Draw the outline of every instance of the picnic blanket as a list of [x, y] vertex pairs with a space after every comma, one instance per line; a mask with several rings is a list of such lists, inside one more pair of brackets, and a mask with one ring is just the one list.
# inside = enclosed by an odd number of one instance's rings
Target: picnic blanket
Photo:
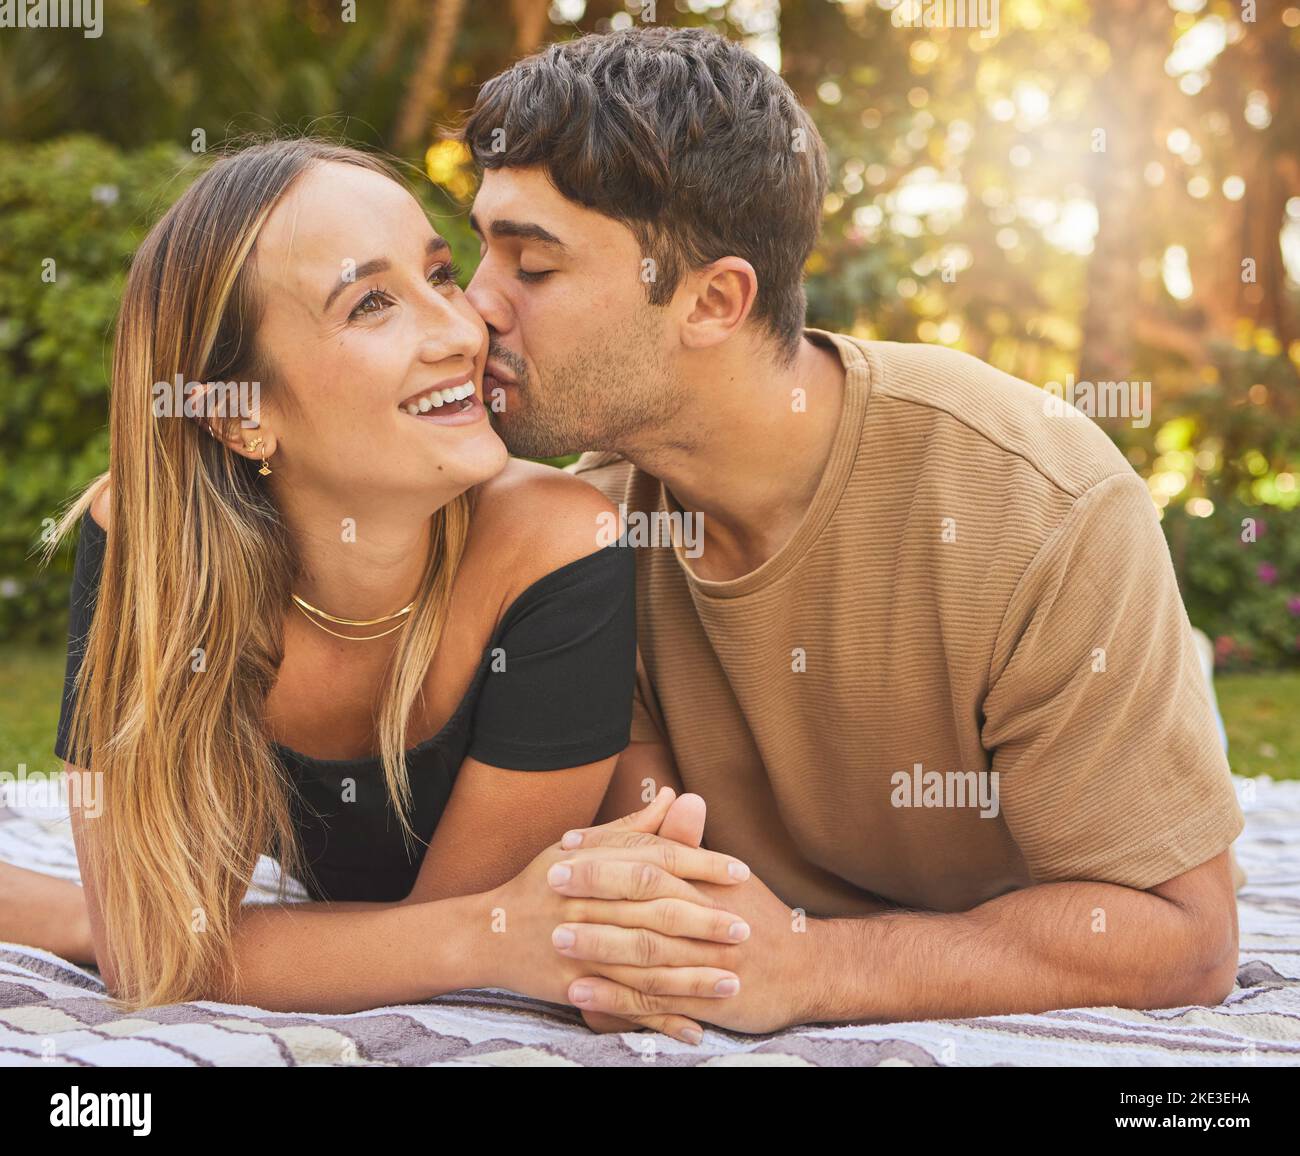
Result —
[[[696, 1049], [653, 1032], [593, 1035], [574, 1009], [496, 990], [464, 991], [420, 1003], [347, 1014], [288, 1014], [214, 1002], [181, 1003], [122, 1016], [111, 1009], [99, 974], [32, 947], [0, 942], [0, 1065], [47, 1063], [71, 1066], [356, 1065], [484, 1066], [693, 1065], [1117, 1066], [1300, 1065], [1300, 782], [1235, 778], [1247, 825], [1235, 848], [1250, 881], [1239, 895], [1240, 947], [1238, 985], [1222, 1006], [1139, 1011], [1108, 1007], [913, 1023], [805, 1026], [755, 1037], [709, 1028]], [[79, 877], [66, 813], [0, 806], [0, 859], [72, 880]], [[278, 866], [266, 858], [259, 864], [247, 902], [272, 899]]]

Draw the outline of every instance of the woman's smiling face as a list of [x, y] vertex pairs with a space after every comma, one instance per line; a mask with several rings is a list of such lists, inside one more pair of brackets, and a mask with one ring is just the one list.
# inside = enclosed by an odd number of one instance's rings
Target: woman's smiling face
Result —
[[403, 495], [433, 496], [435, 506], [502, 470], [508, 456], [481, 403], [481, 386], [487, 347], [487, 328], [457, 286], [450, 248], [434, 231], [418, 203], [405, 189], [379, 173], [350, 164], [329, 161], [305, 171], [267, 218], [254, 254], [262, 311], [256, 344], [274, 384], [259, 432], [285, 483], [345, 501], [365, 489], [400, 501]]

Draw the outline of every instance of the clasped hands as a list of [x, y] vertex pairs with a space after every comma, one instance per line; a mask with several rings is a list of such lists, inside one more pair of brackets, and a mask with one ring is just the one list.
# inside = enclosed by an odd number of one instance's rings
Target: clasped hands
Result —
[[705, 818], [705, 800], [663, 788], [646, 809], [611, 823], [568, 833], [492, 896], [495, 907], [524, 927], [507, 964], [497, 977], [503, 987], [577, 1006], [593, 1031], [626, 1031], [649, 1027], [694, 1045], [702, 1039], [701, 1021], [743, 1032], [766, 1033], [809, 1019], [805, 999], [810, 978], [812, 920], [797, 918], [739, 859], [700, 848]]

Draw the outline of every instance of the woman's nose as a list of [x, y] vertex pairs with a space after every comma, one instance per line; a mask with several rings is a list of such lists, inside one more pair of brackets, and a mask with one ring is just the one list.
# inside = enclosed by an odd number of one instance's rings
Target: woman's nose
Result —
[[440, 362], [459, 356], [471, 361], [477, 357], [485, 342], [486, 330], [481, 320], [469, 309], [462, 305], [459, 309], [450, 301], [442, 299], [443, 308], [434, 311], [427, 321], [425, 334], [420, 344], [420, 359], [430, 363]]

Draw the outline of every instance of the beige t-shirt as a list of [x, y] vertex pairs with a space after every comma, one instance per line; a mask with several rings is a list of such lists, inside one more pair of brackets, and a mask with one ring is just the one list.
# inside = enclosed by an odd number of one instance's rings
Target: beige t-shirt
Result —
[[[760, 568], [733, 581], [701, 581], [692, 574], [687, 543], [637, 549], [639, 642], [643, 664], [632, 738], [669, 742], [685, 788], [708, 801], [707, 846], [742, 858], [785, 903], [823, 916], [869, 910], [863, 891], [912, 908], [966, 910], [1008, 891], [1050, 881], [1094, 880], [1147, 889], [1201, 864], [1227, 848], [1244, 826], [1164, 538], [1147, 488], [1099, 427], [1081, 415], [1045, 411], [1045, 393], [968, 355], [935, 346], [865, 341], [809, 329], [808, 337], [833, 344], [847, 369], [842, 418], [815, 498], [792, 539]], [[660, 482], [613, 454], [587, 454], [570, 469], [632, 512], [681, 512]]]

